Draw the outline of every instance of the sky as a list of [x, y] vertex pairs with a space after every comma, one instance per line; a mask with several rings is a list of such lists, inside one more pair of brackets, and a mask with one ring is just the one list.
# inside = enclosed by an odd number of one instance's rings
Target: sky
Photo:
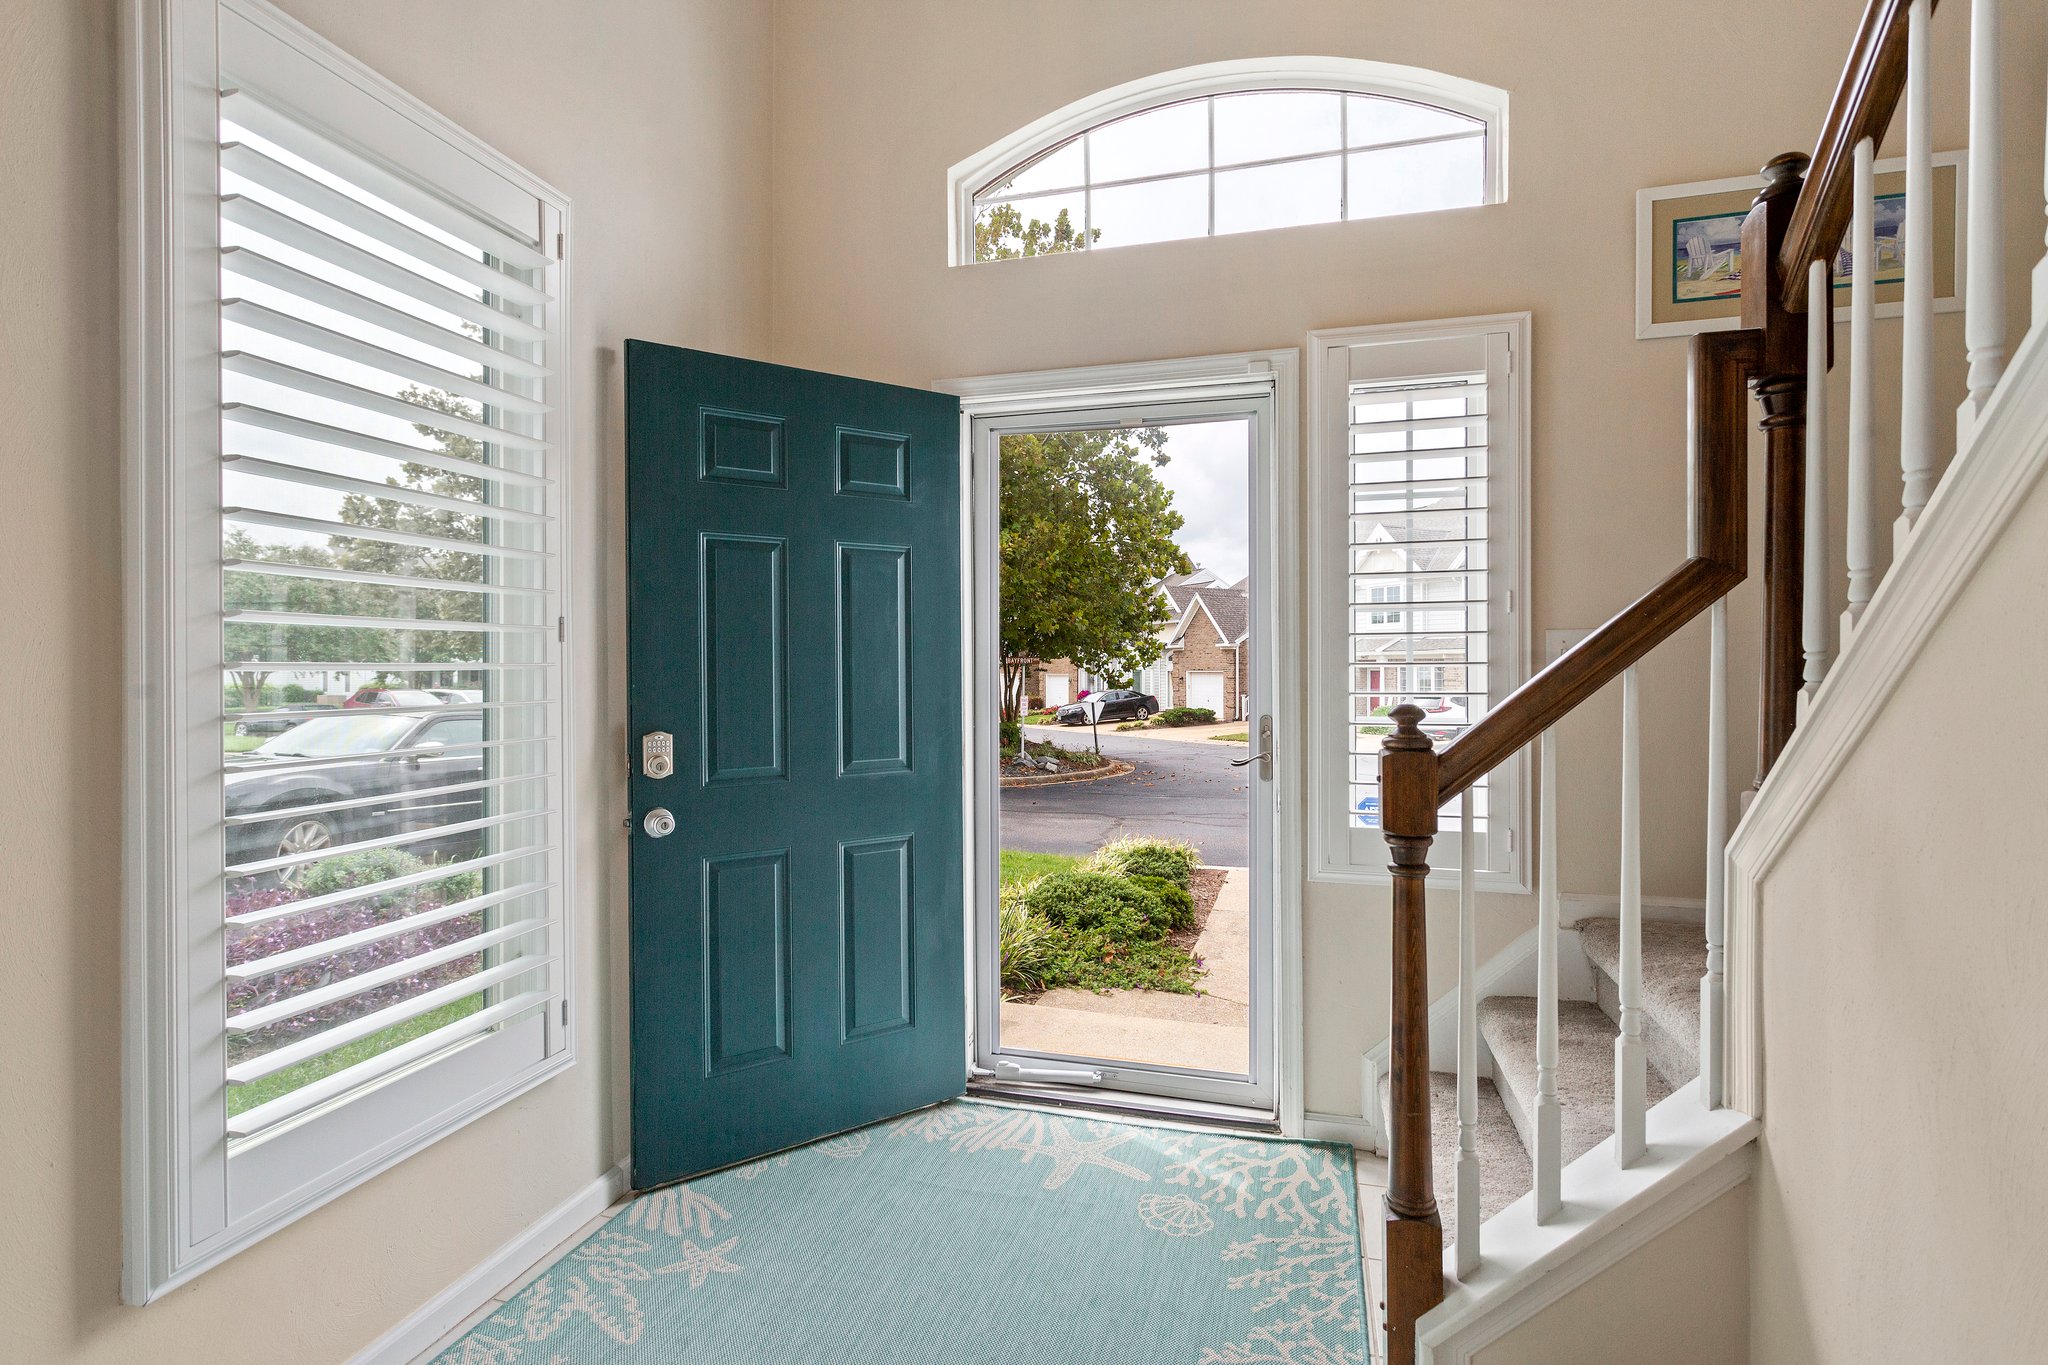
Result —
[[1174, 495], [1174, 506], [1186, 522], [1175, 539], [1197, 565], [1209, 569], [1225, 582], [1239, 582], [1249, 571], [1248, 520], [1250, 494], [1249, 471], [1249, 423], [1241, 420], [1168, 426], [1168, 463], [1156, 472]]

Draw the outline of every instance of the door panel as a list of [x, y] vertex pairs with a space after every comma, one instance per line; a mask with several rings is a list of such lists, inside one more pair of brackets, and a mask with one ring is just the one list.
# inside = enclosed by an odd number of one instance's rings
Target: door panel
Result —
[[[626, 348], [630, 723], [635, 742], [632, 839], [632, 1110], [635, 1183], [645, 1188], [959, 1094], [966, 1077], [963, 962], [958, 403], [950, 397], [637, 342]], [[674, 775], [650, 778], [637, 761], [639, 737], [655, 731], [674, 736]], [[674, 812], [675, 833], [652, 838], [640, 822], [656, 806]]]

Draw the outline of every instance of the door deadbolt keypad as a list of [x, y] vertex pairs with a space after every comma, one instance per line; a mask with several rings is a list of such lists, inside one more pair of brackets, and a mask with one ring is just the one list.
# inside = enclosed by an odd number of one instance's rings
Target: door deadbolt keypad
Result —
[[674, 770], [673, 749], [673, 736], [668, 732], [651, 732], [643, 736], [641, 766], [644, 775], [651, 779], [663, 779], [671, 776]]

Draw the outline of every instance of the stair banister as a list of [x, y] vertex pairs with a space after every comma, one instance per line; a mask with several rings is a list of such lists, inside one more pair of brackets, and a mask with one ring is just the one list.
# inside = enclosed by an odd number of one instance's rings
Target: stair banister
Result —
[[1623, 672], [1619, 953], [1619, 1029], [1615, 1042], [1615, 1105], [1614, 1156], [1617, 1165], [1626, 1169], [1642, 1157], [1646, 1149], [1647, 1063], [1643, 1042], [1641, 832], [1641, 745], [1639, 672], [1633, 665]]
[[1895, 526], [1895, 546], [1901, 549], [1931, 495], [1936, 477], [1933, 358], [1933, 195], [1929, 40], [1932, 0], [1911, 0], [1905, 118], [1906, 149], [1904, 229], [1904, 321], [1902, 339], [1900, 459], [1903, 484], [1901, 516]]
[[1971, 0], [1969, 145], [1973, 170], [1968, 182], [1967, 264], [1965, 329], [1968, 365], [1966, 412], [1971, 423], [1982, 410], [2003, 372], [2006, 356], [2005, 281], [2002, 198], [2002, 120], [1999, 113], [1999, 0]]

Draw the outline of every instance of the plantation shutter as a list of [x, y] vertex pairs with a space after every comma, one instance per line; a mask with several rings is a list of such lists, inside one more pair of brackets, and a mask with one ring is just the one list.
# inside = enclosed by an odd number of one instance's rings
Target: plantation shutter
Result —
[[[384, 105], [309, 83], [318, 107], [301, 106], [290, 62], [235, 61], [257, 38], [224, 50], [219, 116], [221, 634], [224, 1014], [220, 1022], [229, 1137], [247, 1141], [323, 1108], [347, 1105], [387, 1078], [465, 1060], [446, 1080], [481, 1087], [564, 1047], [562, 563], [558, 209], [479, 169], [473, 152], [393, 124]], [[362, 140], [342, 131], [359, 112], [385, 136]], [[484, 1042], [500, 1060], [478, 1074]]]
[[[1379, 828], [1379, 757], [1393, 707], [1409, 701], [1424, 707], [1423, 727], [1443, 747], [1484, 715], [1492, 697], [1490, 620], [1492, 531], [1489, 521], [1489, 378], [1484, 367], [1470, 371], [1352, 382], [1347, 393], [1349, 825], [1361, 831]], [[1487, 829], [1489, 791], [1484, 778], [1474, 788], [1474, 829]], [[1457, 807], [1446, 808], [1442, 828], [1458, 829]]]

